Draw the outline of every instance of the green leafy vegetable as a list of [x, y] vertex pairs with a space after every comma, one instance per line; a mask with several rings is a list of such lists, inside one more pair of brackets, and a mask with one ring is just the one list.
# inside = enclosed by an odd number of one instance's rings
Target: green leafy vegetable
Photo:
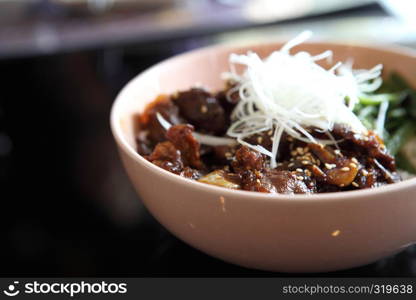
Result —
[[407, 121], [393, 133], [388, 141], [386, 141], [386, 145], [392, 155], [397, 155], [398, 153], [401, 148], [410, 137], [414, 134], [415, 130], [415, 126], [414, 122], [410, 121]]
[[[392, 73], [383, 83], [381, 87], [372, 94], [366, 94], [360, 97], [360, 101], [353, 110], [365, 126], [369, 129], [383, 132], [378, 132], [383, 138], [387, 147], [391, 154], [396, 156], [398, 167], [416, 174], [416, 167], [401, 151], [406, 142], [416, 135], [416, 92], [398, 73]], [[387, 110], [384, 116], [383, 105]], [[384, 125], [384, 129], [379, 129], [380, 125]]]

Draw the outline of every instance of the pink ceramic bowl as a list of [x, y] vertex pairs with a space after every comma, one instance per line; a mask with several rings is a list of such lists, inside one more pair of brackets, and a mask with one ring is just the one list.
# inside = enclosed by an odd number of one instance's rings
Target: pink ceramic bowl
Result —
[[[114, 103], [111, 115], [111, 126], [123, 162], [132, 183], [146, 206], [159, 222], [179, 238], [203, 252], [232, 263], [251, 268], [287, 272], [312, 272], [329, 271], [353, 267], [369, 263], [397, 252], [416, 241], [416, 178], [396, 184], [368, 190], [323, 194], [287, 196], [232, 190], [200, 183], [179, 177], [153, 165], [136, 153], [133, 123], [134, 115], [141, 112], [146, 104], [162, 93], [170, 93], [191, 87], [198, 83], [212, 90], [222, 89], [224, 84], [219, 75], [228, 69], [228, 54], [241, 53], [252, 50], [263, 56], [280, 47], [280, 44], [267, 44], [243, 48], [213, 47], [190, 52], [167, 60], [152, 67], [136, 77], [122, 90]], [[352, 57], [356, 67], [370, 67], [383, 62], [386, 71], [395, 70], [416, 86], [416, 54], [408, 50], [321, 43], [298, 46], [291, 51], [307, 50], [314, 55], [331, 48], [334, 52], [334, 62]]]

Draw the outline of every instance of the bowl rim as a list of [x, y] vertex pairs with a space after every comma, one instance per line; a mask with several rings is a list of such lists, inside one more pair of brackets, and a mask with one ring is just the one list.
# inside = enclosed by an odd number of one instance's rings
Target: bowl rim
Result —
[[[213, 51], [235, 50], [236, 51], [253, 47], [271, 46], [276, 45], [276, 49], [283, 44], [280, 40], [271, 42], [237, 45], [220, 44], [196, 49], [182, 53], [161, 61], [144, 70], [131, 79], [119, 92], [115, 100], [112, 105], [110, 115], [110, 125], [113, 136], [118, 144], [126, 154], [136, 162], [178, 184], [189, 185], [196, 189], [204, 189], [208, 192], [216, 193], [225, 196], [229, 195], [242, 198], [255, 198], [264, 200], [279, 201], [323, 201], [336, 200], [340, 201], [358, 199], [369, 196], [376, 197], [381, 194], [388, 193], [392, 193], [408, 189], [412, 187], [416, 187], [416, 178], [408, 179], [397, 183], [385, 185], [381, 187], [349, 191], [309, 194], [274, 194], [251, 191], [229, 189], [192, 180], [172, 173], [153, 164], [140, 155], [127, 141], [124, 137], [120, 124], [118, 116], [118, 109], [128, 91], [133, 88], [136, 82], [149, 73], [165, 64], [190, 56], [199, 55]], [[416, 50], [402, 46], [381, 44], [375, 44], [371, 45], [358, 43], [326, 42], [306, 42], [301, 45], [319, 45], [331, 47], [331, 46], [342, 47], [349, 47], [386, 52], [412, 57], [416, 59]]]

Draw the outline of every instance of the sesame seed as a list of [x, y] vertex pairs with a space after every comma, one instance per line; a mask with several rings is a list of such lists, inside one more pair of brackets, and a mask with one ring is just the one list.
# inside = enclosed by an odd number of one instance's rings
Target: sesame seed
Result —
[[353, 163], [351, 163], [348, 165], [352, 168], [357, 168], [357, 164]]
[[304, 177], [302, 176], [298, 176], [296, 177], [298, 180], [302, 180], [300, 181], [304, 180]]
[[355, 163], [358, 164], [359, 162], [358, 161], [354, 156], [351, 160]]
[[299, 168], [297, 168], [296, 171], [299, 172], [303, 173], [303, 170]]
[[301, 147], [297, 147], [299, 148], [296, 148], [297, 152], [301, 155], [305, 154], [304, 153], [303, 149]]
[[292, 150], [290, 154], [292, 155], [290, 156], [296, 156], [297, 155], [297, 151], [295, 150], [293, 152]]
[[303, 165], [307, 165], [311, 163], [310, 162], [305, 160], [303, 161], [302, 162]]
[[262, 182], [258, 179], [256, 179], [256, 182], [259, 184]]
[[331, 164], [325, 163], [325, 167], [330, 170], [336, 167], [336, 165], [335, 164]]
[[270, 130], [266, 133], [270, 136], [274, 133], [272, 132], [274, 131]]
[[343, 187], [345, 186], [345, 184], [341, 184], [338, 186]]
[[311, 177], [312, 174], [311, 171], [307, 170], [305, 170], [306, 175], [310, 177]]
[[350, 168], [348, 167], [345, 167], [341, 168], [341, 171], [345, 171], [346, 172], [350, 171]]
[[367, 176], [368, 175], [368, 171], [367, 171], [364, 169], [361, 171], [364, 176]]
[[278, 167], [283, 165], [283, 164], [279, 162], [278, 164], [277, 162], [277, 165]]
[[359, 187], [359, 184], [355, 182], [350, 183], [355, 187]]
[[294, 141], [292, 140], [294, 139], [290, 136], [286, 139], [290, 142]]
[[262, 143], [263, 139], [263, 138], [264, 137], [261, 136], [257, 137], [257, 143], [260, 144]]
[[202, 111], [200, 112], [204, 114], [207, 113], [208, 109], [206, 105], [202, 105], [200, 109]]
[[229, 152], [227, 152], [224, 154], [226, 158], [231, 158], [232, 156], [233, 155]]
[[334, 152], [336, 155], [340, 155], [341, 153], [342, 152], [338, 149], [334, 150]]
[[321, 165], [321, 161], [318, 159], [317, 158], [316, 163], [318, 166]]
[[290, 168], [294, 166], [294, 163], [291, 163], [287, 166]]

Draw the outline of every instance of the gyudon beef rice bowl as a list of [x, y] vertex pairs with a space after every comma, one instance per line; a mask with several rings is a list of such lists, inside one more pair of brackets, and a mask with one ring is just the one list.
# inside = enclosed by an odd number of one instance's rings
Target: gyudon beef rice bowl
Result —
[[[230, 59], [230, 72], [223, 74], [225, 88], [217, 93], [200, 87], [196, 87], [169, 95], [161, 95], [146, 107], [145, 111], [138, 117], [136, 141], [138, 153], [157, 166], [180, 176], [201, 182], [226, 188], [269, 193], [298, 194], [323, 193], [372, 188], [401, 181], [396, 164], [396, 157], [414, 132], [414, 120], [405, 107], [415, 104], [414, 93], [397, 74], [392, 74], [388, 80], [381, 80], [382, 65], [377, 65], [368, 70], [355, 70], [350, 62], [336, 62], [328, 70], [316, 62], [331, 59], [332, 51], [326, 51], [314, 56], [306, 52], [290, 53], [291, 48], [307, 39], [310, 34], [306, 31], [264, 59], [251, 52], [243, 55], [231, 54]], [[402, 154], [400, 163], [412, 167]], [[236, 66], [244, 69], [237, 73]]]

